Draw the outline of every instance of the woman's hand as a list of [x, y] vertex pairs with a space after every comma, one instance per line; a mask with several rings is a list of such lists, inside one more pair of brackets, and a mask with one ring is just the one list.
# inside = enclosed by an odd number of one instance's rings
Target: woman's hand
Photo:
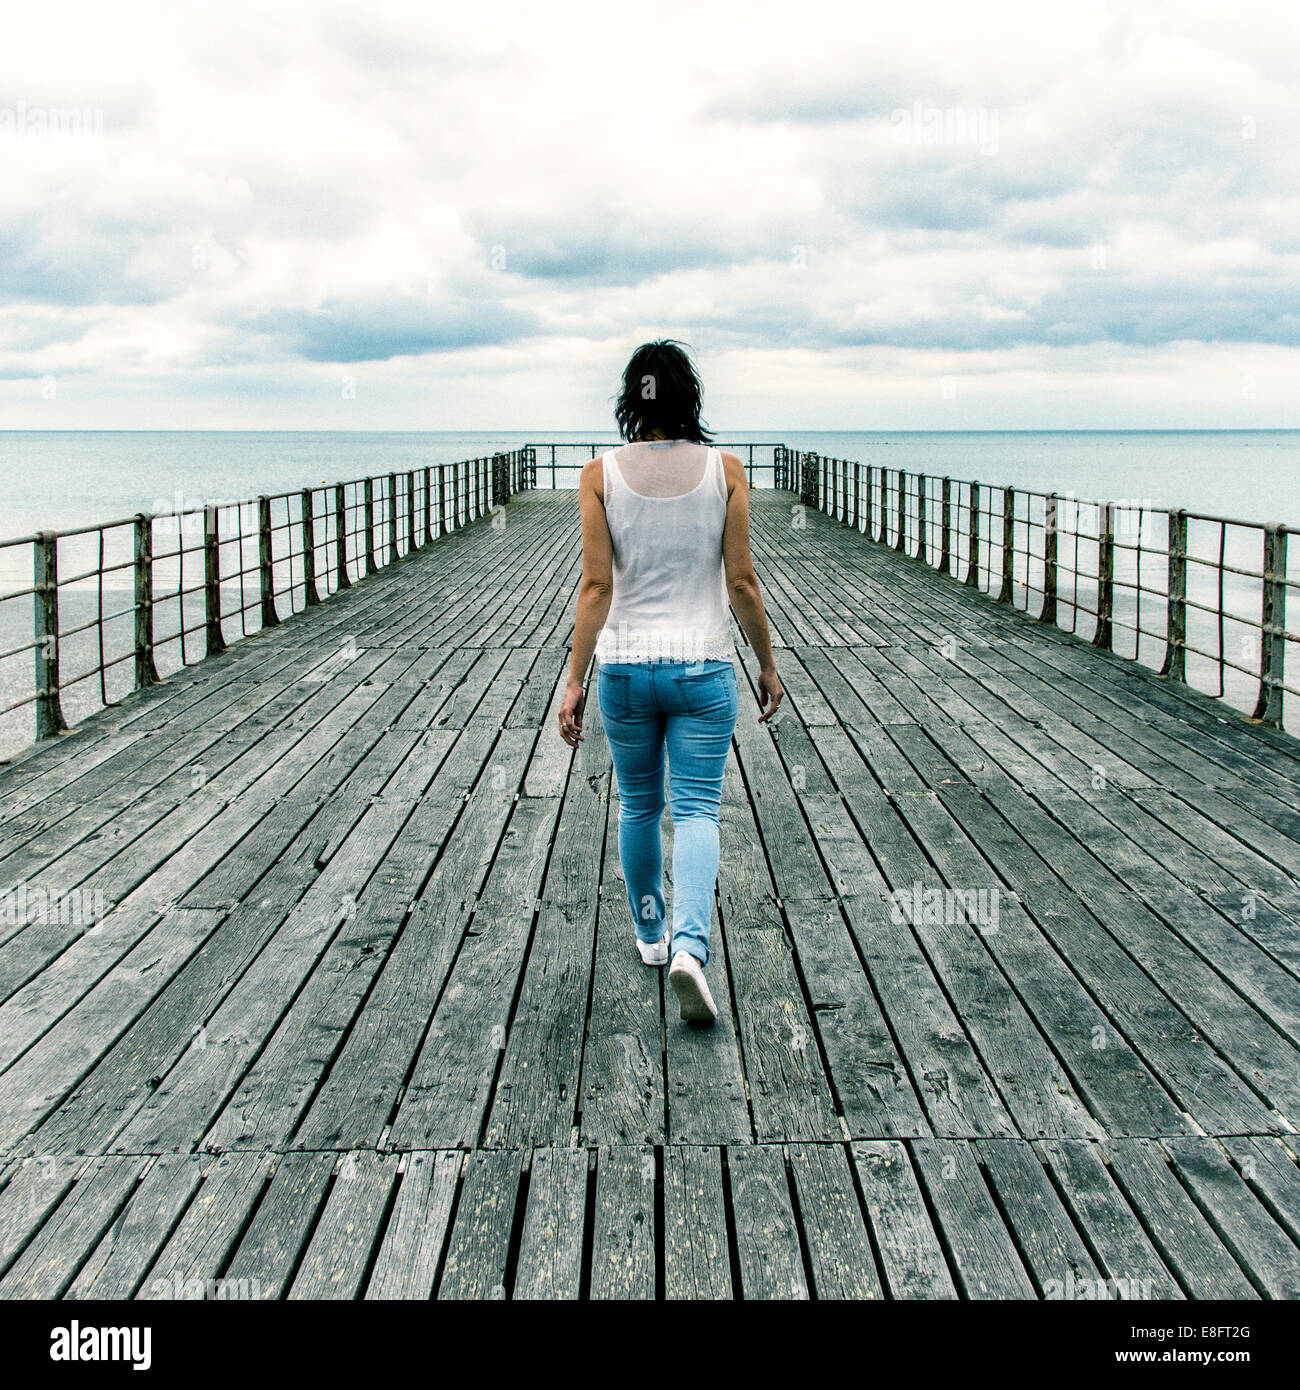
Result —
[[763, 722], [771, 718], [780, 704], [784, 694], [783, 686], [774, 667], [770, 670], [761, 670], [758, 676], [759, 697], [760, 708], [767, 707], [765, 712], [759, 716], [758, 722]]
[[560, 736], [570, 746], [576, 748], [583, 739], [582, 731], [585, 697], [582, 683], [571, 679], [567, 682], [565, 694], [558, 715]]

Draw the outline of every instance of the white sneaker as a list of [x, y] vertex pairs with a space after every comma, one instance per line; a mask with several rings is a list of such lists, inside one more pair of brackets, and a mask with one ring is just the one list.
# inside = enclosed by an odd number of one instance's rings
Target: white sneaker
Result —
[[637, 948], [643, 963], [649, 966], [662, 966], [668, 962], [668, 932], [666, 928], [664, 935], [658, 941], [651, 943], [644, 942], [639, 937], [635, 937]]
[[717, 1016], [717, 1009], [705, 980], [699, 960], [692, 954], [683, 950], [674, 955], [668, 978], [678, 998], [681, 1019], [688, 1021], [714, 1021]]

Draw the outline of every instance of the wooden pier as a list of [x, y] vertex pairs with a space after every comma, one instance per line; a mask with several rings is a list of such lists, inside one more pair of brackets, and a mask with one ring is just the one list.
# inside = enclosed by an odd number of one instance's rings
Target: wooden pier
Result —
[[986, 597], [813, 511], [794, 534], [787, 492], [753, 493], [754, 549], [787, 698], [774, 728], [756, 723], [755, 665], [738, 629], [742, 706], [725, 780], [711, 976], [721, 1015], [713, 1030], [682, 1025], [662, 973], [638, 963], [617, 861], [617, 791], [592, 686], [584, 745], [575, 753], [556, 734], [581, 555], [574, 494], [522, 491], [499, 513], [443, 537], [330, 599], [105, 710], [0, 773], [0, 1161], [0, 1294], [10, 1297], [647, 1298], [1297, 1298], [1300, 1288], [1300, 742]]

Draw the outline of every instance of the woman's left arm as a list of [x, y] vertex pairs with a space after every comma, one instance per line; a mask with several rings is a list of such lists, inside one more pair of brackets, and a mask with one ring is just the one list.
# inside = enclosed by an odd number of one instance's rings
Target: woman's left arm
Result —
[[602, 498], [596, 487], [597, 470], [604, 468], [602, 461], [597, 458], [583, 468], [578, 489], [582, 529], [583, 568], [576, 601], [570, 666], [565, 696], [559, 714], [561, 736], [574, 747], [581, 741], [584, 677], [595, 651], [598, 636], [606, 621], [612, 599], [612, 542]]

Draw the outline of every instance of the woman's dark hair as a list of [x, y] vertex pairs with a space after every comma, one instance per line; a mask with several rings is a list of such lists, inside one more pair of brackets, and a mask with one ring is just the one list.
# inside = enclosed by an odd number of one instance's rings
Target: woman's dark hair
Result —
[[621, 437], [629, 442], [646, 438], [657, 429], [666, 440], [682, 439], [711, 445], [712, 439], [701, 423], [702, 389], [698, 374], [684, 346], [669, 338], [643, 344], [633, 353], [625, 369], [615, 411]]

